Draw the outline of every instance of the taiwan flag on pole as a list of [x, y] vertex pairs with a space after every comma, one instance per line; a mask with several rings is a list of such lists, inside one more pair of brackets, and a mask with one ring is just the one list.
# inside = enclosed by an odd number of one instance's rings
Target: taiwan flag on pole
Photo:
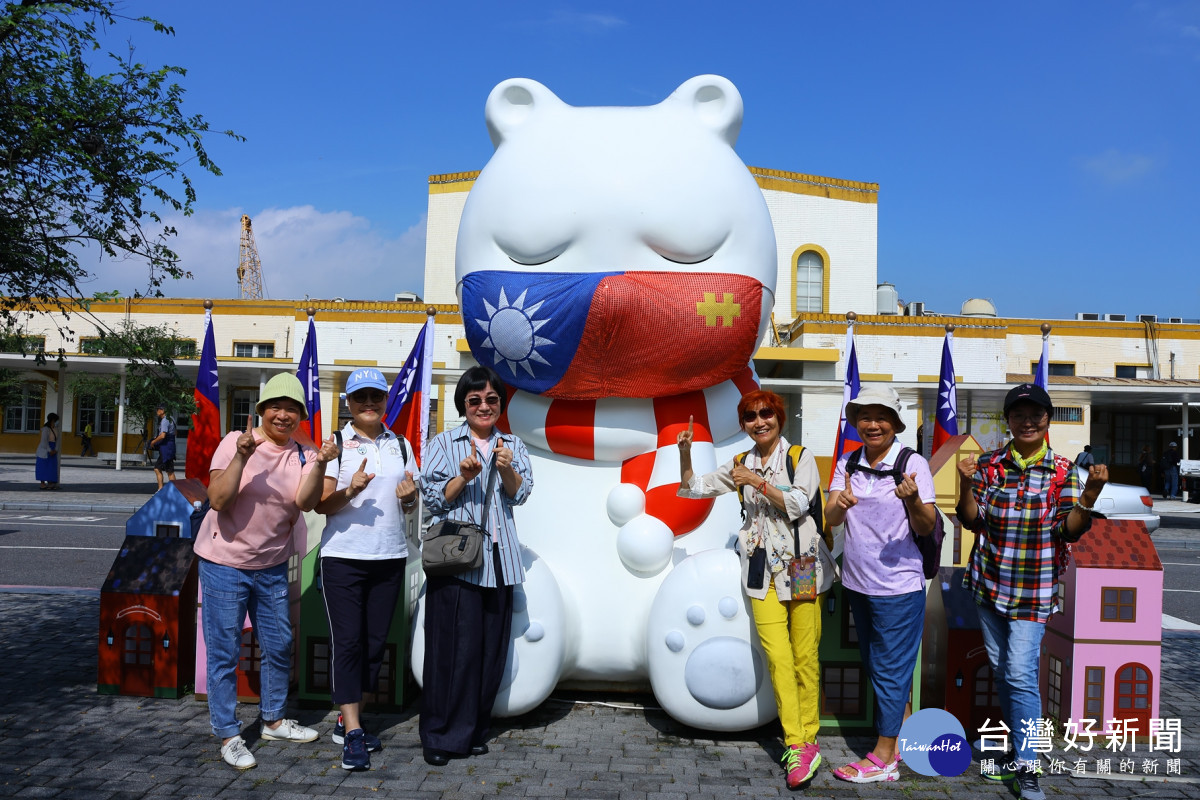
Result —
[[1048, 335], [1043, 335], [1041, 356], [1034, 377], [1033, 384], [1049, 393], [1048, 382]]
[[430, 314], [421, 330], [405, 363], [397, 376], [389, 393], [384, 420], [385, 427], [407, 438], [419, 466], [422, 446], [428, 435], [428, 416], [432, 377], [434, 315]]
[[[847, 353], [842, 403], [834, 454], [834, 464], [842, 456], [863, 446], [855, 427], [847, 423], [846, 416], [846, 404], [858, 396], [860, 388], [860, 381], [853, 332], [853, 322], [847, 330], [846, 351]], [[832, 469], [830, 479], [832, 481]]]
[[192, 426], [187, 438], [187, 449], [185, 467], [185, 477], [198, 479], [206, 486], [208, 485], [211, 460], [221, 438], [220, 425], [218, 372], [213, 332], [211, 310], [206, 310], [205, 331], [198, 373], [194, 391], [195, 411], [192, 417]]
[[948, 330], [944, 339], [935, 416], [935, 422], [931, 455], [935, 453], [950, 437], [958, 435], [956, 383], [952, 355], [952, 333]]
[[307, 422], [301, 425], [300, 430], [308, 434], [314, 444], [319, 447], [322, 440], [319, 367], [314, 317], [310, 315], [307, 337], [302, 352], [297, 376], [304, 389], [308, 418]]

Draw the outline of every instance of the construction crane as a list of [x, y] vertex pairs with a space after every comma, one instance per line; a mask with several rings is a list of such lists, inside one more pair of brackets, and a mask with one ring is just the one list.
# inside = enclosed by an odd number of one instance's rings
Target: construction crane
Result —
[[264, 299], [264, 294], [261, 266], [252, 230], [251, 221], [249, 215], [242, 215], [241, 220], [241, 232], [239, 264], [237, 273], [241, 299]]

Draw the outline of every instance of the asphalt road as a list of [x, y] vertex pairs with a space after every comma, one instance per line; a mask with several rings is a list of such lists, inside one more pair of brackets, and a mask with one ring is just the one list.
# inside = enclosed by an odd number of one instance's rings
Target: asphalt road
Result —
[[115, 555], [124, 540], [127, 514], [18, 511], [0, 511], [0, 586], [36, 586], [99, 589], [106, 577]]

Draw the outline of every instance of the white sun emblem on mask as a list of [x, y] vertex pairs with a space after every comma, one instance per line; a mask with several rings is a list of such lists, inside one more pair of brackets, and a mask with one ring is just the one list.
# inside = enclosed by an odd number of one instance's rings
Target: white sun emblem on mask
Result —
[[488, 320], [474, 320], [488, 336], [479, 346], [495, 350], [494, 364], [506, 363], [513, 376], [517, 377], [517, 366], [521, 367], [531, 377], [535, 376], [530, 362], [551, 365], [535, 349], [540, 346], [555, 345], [553, 341], [536, 335], [537, 331], [550, 320], [533, 318], [545, 301], [539, 302], [525, 308], [526, 292], [522, 293], [510, 304], [502, 287], [496, 307], [483, 300]]

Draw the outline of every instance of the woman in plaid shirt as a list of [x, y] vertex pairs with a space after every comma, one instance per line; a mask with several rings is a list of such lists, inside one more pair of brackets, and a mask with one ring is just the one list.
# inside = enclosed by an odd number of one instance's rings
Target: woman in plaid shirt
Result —
[[1050, 450], [1046, 438], [1054, 408], [1045, 389], [1025, 383], [1008, 392], [1002, 409], [1013, 439], [1001, 449], [959, 462], [960, 488], [956, 513], [962, 525], [977, 534], [963, 585], [974, 597], [1004, 719], [1013, 731], [1013, 744], [1001, 772], [984, 776], [995, 780], [1017, 780], [1022, 800], [1043, 800], [1037, 756], [1021, 731], [1041, 716], [1039, 682], [1039, 652], [1046, 621], [1054, 610], [1054, 588], [1065, 543], [1077, 541], [1091, 525], [1091, 510], [1108, 478], [1106, 465], [1093, 465], [1081, 494], [1074, 464]]

